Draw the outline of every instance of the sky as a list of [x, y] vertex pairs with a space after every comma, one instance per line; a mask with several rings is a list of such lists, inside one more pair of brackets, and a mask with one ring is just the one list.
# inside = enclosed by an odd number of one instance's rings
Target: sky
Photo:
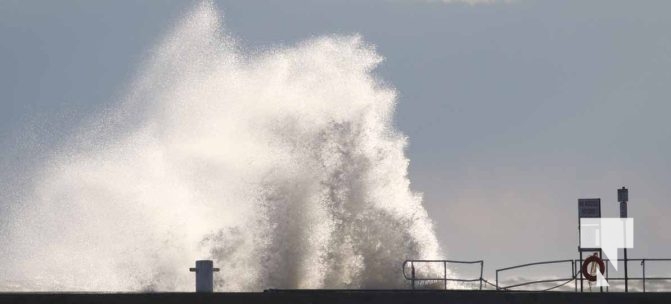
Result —
[[[485, 259], [485, 275], [492, 277], [494, 269], [529, 262], [577, 257], [577, 198], [601, 197], [603, 216], [618, 216], [617, 188], [625, 186], [630, 189], [629, 215], [635, 219], [635, 244], [628, 257], [671, 257], [671, 208], [669, 204], [671, 173], [671, 100], [671, 17], [671, 1], [424, 1], [420, 0], [318, 1], [214, 1], [224, 16], [225, 29], [246, 49], [265, 49], [279, 45], [291, 45], [314, 36], [359, 33], [386, 59], [374, 73], [399, 92], [394, 125], [408, 137], [409, 174], [413, 190], [421, 193], [441, 244], [446, 250], [447, 258], [459, 260]], [[31, 1], [4, 0], [0, 6], [0, 183], [11, 185], [25, 183], [30, 171], [92, 114], [116, 103], [143, 61], [149, 57], [153, 45], [197, 2], [191, 1]], [[0, 214], [10, 206], [11, 194], [4, 194]]]

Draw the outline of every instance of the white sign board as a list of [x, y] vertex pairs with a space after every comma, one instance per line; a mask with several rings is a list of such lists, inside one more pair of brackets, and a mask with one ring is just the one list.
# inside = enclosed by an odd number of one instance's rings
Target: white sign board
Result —
[[578, 199], [579, 211], [579, 218], [601, 218], [600, 198], [594, 198], [592, 199]]

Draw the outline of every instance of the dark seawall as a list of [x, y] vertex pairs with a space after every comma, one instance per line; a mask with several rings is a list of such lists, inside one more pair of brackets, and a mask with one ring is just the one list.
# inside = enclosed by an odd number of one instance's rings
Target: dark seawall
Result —
[[208, 294], [186, 293], [6, 293], [0, 293], [0, 303], [97, 303], [102, 304], [113, 303], [136, 304], [155, 303], [159, 304], [195, 303], [242, 304], [257, 303], [272, 304], [276, 303], [307, 304], [342, 304], [365, 303], [376, 304], [427, 303], [444, 304], [448, 303], [459, 304], [463, 303], [482, 304], [525, 303], [562, 304], [569, 303], [574, 304], [583, 303], [587, 304], [650, 303], [671, 303], [671, 293], [580, 293], [558, 292], [507, 292], [485, 291], [422, 291], [400, 290], [270, 290], [265, 292], [251, 293], [216, 293]]

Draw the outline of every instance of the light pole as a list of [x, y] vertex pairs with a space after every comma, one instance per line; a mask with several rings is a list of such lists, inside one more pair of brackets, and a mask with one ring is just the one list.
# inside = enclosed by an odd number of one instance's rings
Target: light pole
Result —
[[[620, 218], [627, 219], [627, 209], [628, 193], [628, 189], [624, 187], [620, 188], [622, 189], [618, 189], [618, 200], [620, 203]], [[624, 224], [625, 231], [624, 232], [624, 259], [625, 281], [625, 292], [628, 292], [628, 267], [627, 252], [626, 243], [627, 245], [626, 234], [627, 231], [626, 226], [626, 221], [625, 219]]]

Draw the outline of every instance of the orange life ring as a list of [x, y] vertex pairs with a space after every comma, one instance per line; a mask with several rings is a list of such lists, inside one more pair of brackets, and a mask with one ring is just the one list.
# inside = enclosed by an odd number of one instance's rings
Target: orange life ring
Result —
[[605, 265], [602, 259], [595, 255], [592, 255], [585, 259], [582, 265], [581, 270], [581, 271], [583, 275], [587, 280], [592, 281], [592, 282], [597, 280], [597, 276], [590, 274], [588, 267], [591, 263], [595, 262], [598, 264], [600, 273], [604, 274], [605, 269]]

